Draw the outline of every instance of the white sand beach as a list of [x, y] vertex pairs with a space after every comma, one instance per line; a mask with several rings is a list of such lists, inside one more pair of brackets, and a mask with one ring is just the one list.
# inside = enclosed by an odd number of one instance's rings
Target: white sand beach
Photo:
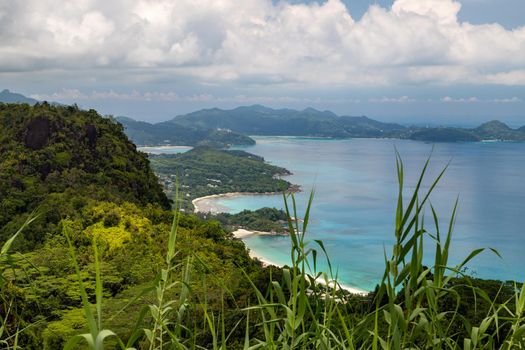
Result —
[[239, 196], [248, 195], [273, 195], [280, 194], [280, 192], [266, 192], [262, 193], [250, 192], [229, 192], [231, 193], [218, 194], [201, 197], [191, 200], [194, 207], [194, 212], [198, 212], [209, 213], [207, 212], [216, 213], [226, 211], [227, 208], [222, 207], [216, 204], [214, 200], [218, 198], [231, 198]]
[[[256, 235], [276, 235], [270, 232], [258, 231], [254, 231], [243, 229], [237, 229], [236, 231], [232, 232], [233, 236], [241, 240], [248, 237]], [[251, 249], [250, 248], [249, 253], [250, 257], [255, 258], [261, 262], [265, 266], [269, 266], [271, 265], [279, 267], [283, 267], [285, 265], [274, 262]], [[363, 295], [367, 295], [369, 293], [361, 289], [339, 283], [340, 288], [349, 292], [353, 294]], [[319, 278], [316, 282], [325, 285], [327, 285], [326, 281]], [[333, 287], [333, 283], [328, 283], [329, 287]]]

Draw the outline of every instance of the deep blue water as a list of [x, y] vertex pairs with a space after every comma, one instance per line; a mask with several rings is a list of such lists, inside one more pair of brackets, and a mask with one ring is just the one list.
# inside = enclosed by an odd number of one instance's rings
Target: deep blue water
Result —
[[[242, 149], [264, 157], [270, 163], [284, 167], [295, 173], [287, 179], [302, 186], [303, 192], [296, 195], [302, 212], [311, 189], [316, 188], [308, 235], [310, 240], [319, 239], [323, 240], [342, 283], [369, 290], [375, 286], [383, 272], [383, 251], [391, 251], [398, 184], [395, 169], [395, 147], [402, 156], [405, 164], [405, 180], [407, 195], [414, 184], [421, 168], [432, 150], [433, 145], [420, 142], [383, 139], [361, 139], [339, 140], [275, 137], [256, 137], [257, 144]], [[475, 259], [469, 266], [468, 274], [485, 278], [525, 280], [525, 143], [444, 143], [434, 145], [427, 185], [450, 160], [449, 167], [431, 198], [445, 231], [455, 200], [459, 195], [459, 209], [454, 231], [451, 263], [457, 263], [473, 249], [491, 247], [497, 249], [503, 257], [487, 252]], [[246, 239], [249, 248], [275, 262], [285, 264], [289, 262], [289, 242], [287, 237], [268, 237], [263, 236]], [[231, 212], [268, 206], [283, 208], [282, 196], [242, 196], [235, 198], [217, 200], [218, 204], [229, 208]], [[427, 230], [434, 232], [429, 211], [427, 209]], [[427, 262], [433, 260], [433, 250], [427, 248]]]

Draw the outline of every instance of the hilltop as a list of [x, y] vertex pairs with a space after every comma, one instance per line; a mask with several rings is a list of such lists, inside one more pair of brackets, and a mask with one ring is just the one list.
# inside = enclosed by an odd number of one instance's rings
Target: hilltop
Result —
[[75, 107], [60, 107], [44, 103], [33, 106], [26, 104], [0, 104], [0, 123], [2, 130], [0, 137], [0, 205], [3, 209], [0, 215], [0, 240], [4, 240], [14, 228], [18, 226], [29, 212], [38, 209], [43, 211], [41, 218], [27, 233], [29, 247], [43, 240], [45, 235], [56, 229], [52, 218], [74, 214], [72, 211], [81, 209], [85, 204], [85, 198], [118, 202], [127, 201], [141, 205], [156, 204], [168, 209], [169, 203], [149, 165], [149, 161], [145, 155], [136, 151], [136, 146], [127, 139], [121, 125], [110, 119], [102, 117], [93, 110], [83, 111]]

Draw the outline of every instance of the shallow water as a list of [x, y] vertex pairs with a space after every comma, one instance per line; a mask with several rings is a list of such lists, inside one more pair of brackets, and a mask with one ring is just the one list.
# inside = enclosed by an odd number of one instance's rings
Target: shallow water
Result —
[[[315, 187], [315, 195], [308, 234], [309, 240], [319, 239], [323, 241], [341, 281], [346, 284], [369, 290], [375, 286], [382, 274], [384, 263], [384, 249], [390, 253], [391, 247], [398, 185], [395, 168], [395, 147], [402, 156], [405, 164], [405, 183], [408, 192], [414, 184], [421, 168], [434, 146], [422, 142], [382, 139], [360, 139], [340, 140], [276, 137], [255, 137], [258, 144], [241, 149], [264, 157], [270, 163], [285, 167], [294, 173], [288, 180], [303, 187], [303, 192], [296, 195], [301, 213], [304, 209], [310, 190]], [[493, 247], [501, 253], [503, 260], [492, 253], [485, 252], [471, 263], [467, 272], [476, 277], [523, 280], [525, 276], [525, 181], [525, 143], [498, 143], [444, 143], [435, 145], [427, 178], [427, 185], [450, 160], [450, 165], [431, 200], [437, 210], [444, 232], [456, 199], [459, 195], [459, 209], [454, 234], [451, 263], [459, 263], [471, 250], [482, 247]], [[289, 263], [289, 242], [287, 237], [274, 237], [262, 236], [245, 239], [250, 249], [272, 261], [283, 264]], [[217, 200], [217, 204], [228, 208], [231, 212], [268, 206], [283, 208], [282, 196], [243, 196]], [[429, 210], [427, 210], [427, 229], [434, 233]], [[427, 263], [433, 259], [433, 250], [427, 245]], [[320, 268], [328, 270], [326, 262]]]
[[141, 147], [138, 147], [138, 150], [142, 152], [153, 154], [177, 154], [186, 152], [192, 149], [194, 147], [186, 146], [145, 146]]

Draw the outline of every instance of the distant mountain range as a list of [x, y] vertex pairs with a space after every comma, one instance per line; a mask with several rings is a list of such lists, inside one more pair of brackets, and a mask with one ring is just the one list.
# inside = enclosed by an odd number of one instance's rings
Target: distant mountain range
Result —
[[384, 123], [363, 116], [359, 117], [338, 116], [330, 111], [319, 111], [312, 108], [308, 108], [301, 111], [289, 109], [273, 109], [258, 105], [238, 107], [232, 110], [212, 109], [207, 109], [176, 117], [168, 122], [188, 127], [217, 128], [227, 129], [249, 135], [277, 135], [335, 137], [339, 138], [354, 137], [380, 137], [401, 132], [406, 128], [398, 124]]
[[449, 127], [408, 127], [393, 123], [385, 123], [362, 116], [340, 116], [328, 111], [319, 111], [312, 108], [308, 108], [301, 111], [289, 109], [273, 109], [258, 105], [239, 107], [233, 110], [211, 109], [206, 109], [176, 117], [166, 123], [171, 123], [188, 127], [215, 128], [228, 129], [240, 133], [251, 135], [311, 136], [342, 138], [364, 138], [371, 137], [408, 139], [432, 142], [455, 142], [488, 140], [525, 141], [525, 126], [518, 129], [513, 129], [499, 121], [491, 121], [472, 129]]
[[[224, 147], [232, 145], [247, 145], [255, 143], [248, 135], [303, 136], [342, 138], [392, 138], [407, 139], [430, 142], [473, 142], [485, 140], [525, 141], [525, 126], [514, 130], [502, 122], [496, 120], [485, 123], [476, 128], [438, 127], [409, 127], [394, 123], [385, 123], [362, 116], [339, 116], [329, 111], [320, 111], [313, 108], [307, 108], [303, 110], [283, 109], [274, 109], [258, 105], [252, 106], [243, 106], [229, 110], [215, 108], [201, 110], [176, 117], [168, 121], [154, 124], [138, 121], [125, 117], [116, 118], [124, 127], [129, 138], [138, 145], [150, 145], [171, 144], [176, 145]], [[0, 102], [9, 103], [25, 103], [34, 104], [39, 101], [5, 90], [0, 93]]]
[[40, 101], [35, 99], [27, 97], [23, 95], [18, 93], [14, 93], [7, 89], [4, 89], [4, 90], [0, 92], [0, 102], [5, 103], [26, 103], [32, 105], [33, 105]]
[[139, 145], [158, 145], [165, 144], [195, 146], [208, 146], [218, 148], [222, 148], [234, 145], [250, 145], [256, 142], [249, 137], [239, 133], [224, 129], [207, 127], [193, 126], [185, 126], [170, 122], [164, 122], [153, 124], [140, 121], [136, 121], [127, 117], [117, 117], [116, 120], [122, 124], [127, 135], [133, 142]]

